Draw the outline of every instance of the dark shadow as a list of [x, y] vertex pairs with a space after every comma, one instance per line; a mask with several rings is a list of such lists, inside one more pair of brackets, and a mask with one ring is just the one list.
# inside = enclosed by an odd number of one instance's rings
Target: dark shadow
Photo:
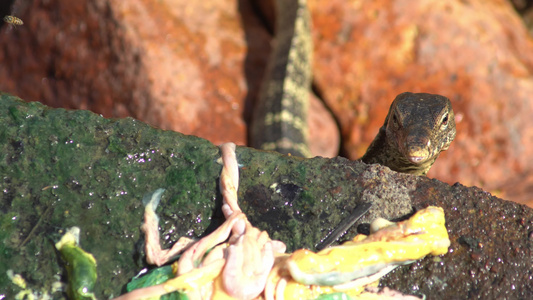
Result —
[[[2, 19], [7, 15], [12, 15], [12, 11], [11, 8], [15, 0], [6, 0], [0, 2], [0, 16]], [[7, 26], [10, 25], [2, 20], [2, 22], [0, 26], [0, 30], [3, 26]]]
[[[244, 74], [248, 91], [244, 102], [243, 119], [246, 123], [248, 128], [250, 128], [253, 108], [259, 93], [271, 50], [271, 46], [270, 42], [273, 35], [273, 20], [268, 21], [268, 15], [262, 12], [264, 5], [260, 5], [259, 1], [263, 3], [270, 1], [261, 1], [239, 0], [238, 7], [245, 36], [245, 40], [248, 48], [244, 64]], [[273, 17], [273, 6], [271, 12]]]

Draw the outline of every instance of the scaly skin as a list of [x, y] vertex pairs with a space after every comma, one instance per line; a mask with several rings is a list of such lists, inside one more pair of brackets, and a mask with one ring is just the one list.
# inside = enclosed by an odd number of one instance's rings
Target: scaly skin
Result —
[[255, 148], [280, 152], [297, 156], [310, 157], [308, 138], [307, 117], [309, 102], [309, 92], [311, 85], [312, 40], [310, 30], [310, 18], [306, 0], [276, 0], [276, 29], [274, 45], [258, 100], [254, 107], [252, 122], [250, 129], [250, 145]]
[[447, 150], [456, 135], [456, 130], [453, 111], [450, 100], [443, 96], [424, 93], [412, 93], [406, 92], [397, 96], [391, 105], [383, 126], [361, 159], [364, 162], [370, 164], [377, 163], [388, 167], [394, 171], [419, 175], [426, 175], [442, 150]]

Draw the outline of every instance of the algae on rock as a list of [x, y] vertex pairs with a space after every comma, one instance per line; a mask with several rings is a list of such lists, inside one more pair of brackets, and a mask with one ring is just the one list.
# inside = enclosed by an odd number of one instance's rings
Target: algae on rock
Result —
[[[96, 293], [100, 299], [119, 294], [122, 288], [144, 265], [142, 254], [143, 237], [140, 231], [143, 209], [141, 201], [144, 194], [159, 188], [165, 188], [159, 213], [167, 247], [181, 236], [200, 237], [216, 227], [224, 220], [219, 208], [221, 198], [218, 191], [218, 180], [221, 167], [216, 161], [219, 156], [219, 148], [200, 138], [157, 129], [133, 119], [110, 120], [90, 112], [78, 110], [52, 109], [36, 102], [26, 103], [13, 96], [0, 94], [0, 124], [4, 129], [0, 135], [1, 156], [0, 169], [3, 199], [0, 205], [2, 228], [0, 250], [0, 288], [11, 295], [18, 290], [5, 275], [8, 268], [43, 287], [50, 287], [62, 270], [53, 246], [67, 227], [78, 226], [81, 230], [81, 246], [94, 255], [98, 263], [98, 282]], [[286, 242], [290, 250], [303, 247], [312, 248], [355, 206], [363, 189], [356, 185], [342, 185], [341, 177], [355, 179], [362, 170], [361, 166], [348, 164], [346, 159], [304, 159], [239, 147], [237, 151], [239, 162], [244, 166], [241, 170], [239, 195], [243, 209], [255, 225], [269, 232], [272, 237]]]

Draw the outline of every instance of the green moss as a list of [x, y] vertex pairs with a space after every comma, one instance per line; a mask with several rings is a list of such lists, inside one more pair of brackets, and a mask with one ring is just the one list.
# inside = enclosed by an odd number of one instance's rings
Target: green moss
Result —
[[[163, 201], [161, 210], [172, 212], [175, 205], [187, 203], [185, 217], [173, 221], [177, 235], [186, 235], [188, 231], [202, 233], [209, 225], [216, 195], [216, 182], [221, 166], [214, 163], [218, 149], [207, 141], [175, 133], [158, 130], [132, 119], [108, 120], [88, 111], [69, 111], [62, 109], [51, 109], [38, 103], [24, 103], [19, 99], [6, 94], [0, 94], [0, 126], [5, 129], [0, 135], [0, 171], [3, 175], [0, 183], [5, 195], [0, 205], [2, 229], [0, 239], [0, 274], [4, 274], [9, 268], [24, 275], [27, 280], [49, 288], [54, 280], [54, 275], [62, 268], [51, 245], [64, 229], [73, 226], [81, 227], [81, 242], [87, 251], [93, 253], [99, 263], [98, 274], [104, 274], [96, 288], [96, 294], [103, 298], [119, 294], [122, 287], [140, 268], [132, 254], [137, 248], [136, 244], [143, 239], [139, 229], [142, 222], [142, 195], [161, 187], [166, 188], [165, 198], [173, 201]], [[18, 291], [4, 276], [0, 276], [0, 290]]]
[[[74, 226], [80, 227], [83, 249], [93, 254], [98, 263], [98, 280], [95, 291], [97, 298], [105, 299], [120, 294], [126, 283], [144, 266], [142, 253], [143, 237], [139, 229], [143, 219], [143, 207], [141, 201], [144, 194], [160, 188], [165, 188], [158, 211], [167, 246], [182, 236], [198, 237], [217, 227], [223, 216], [216, 206], [220, 201], [218, 182], [222, 166], [215, 162], [219, 156], [219, 149], [207, 141], [199, 138], [154, 128], [133, 119], [111, 120], [89, 112], [52, 109], [38, 103], [26, 103], [15, 97], [0, 93], [0, 126], [5, 129], [0, 134], [0, 186], [4, 194], [0, 207], [2, 229], [0, 239], [0, 276], [0, 288], [9, 299], [20, 289], [9, 282], [3, 274], [9, 269], [21, 274], [31, 283], [33, 289], [48, 288], [55, 282], [54, 274], [65, 274], [64, 266], [60, 264], [53, 246], [65, 229]], [[305, 247], [313, 249], [315, 243], [323, 237], [321, 227], [335, 226], [320, 216], [324, 206], [328, 208], [328, 215], [334, 215], [343, 207], [335, 203], [350, 199], [346, 196], [334, 200], [325, 186], [338, 184], [339, 178], [323, 172], [325, 159], [303, 159], [238, 147], [237, 152], [238, 162], [244, 166], [240, 171], [239, 201], [250, 221], [276, 238], [287, 242], [289, 250]]]

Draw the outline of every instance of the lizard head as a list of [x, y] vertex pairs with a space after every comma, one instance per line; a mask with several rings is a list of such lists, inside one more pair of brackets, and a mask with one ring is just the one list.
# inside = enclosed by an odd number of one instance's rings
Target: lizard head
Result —
[[443, 96], [424, 93], [411, 93], [407, 92], [401, 94], [396, 97], [392, 104], [384, 124], [388, 144], [396, 148], [401, 156], [400, 159], [407, 169], [414, 169], [408, 173], [417, 173], [426, 174], [429, 169], [436, 159], [441, 151], [447, 150], [449, 146], [455, 137], [456, 132], [454, 114], [450, 100]]

